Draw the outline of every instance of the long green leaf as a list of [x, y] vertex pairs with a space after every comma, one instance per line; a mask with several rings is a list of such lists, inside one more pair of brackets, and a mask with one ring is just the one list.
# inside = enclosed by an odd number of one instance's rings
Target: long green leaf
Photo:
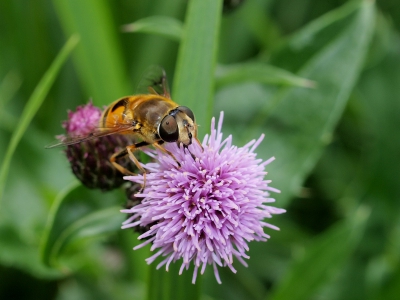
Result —
[[133, 89], [129, 88], [126, 74], [126, 70], [123, 62], [120, 48], [117, 37], [117, 32], [111, 18], [109, 4], [104, 0], [71, 0], [67, 1], [61, 0], [53, 0], [62, 24], [67, 34], [78, 33], [81, 38], [81, 42], [77, 50], [77, 55], [75, 56], [76, 68], [86, 91], [89, 97], [93, 97], [93, 102], [99, 105], [109, 104], [114, 100], [124, 95], [131, 94]]
[[174, 83], [172, 92], [174, 100], [191, 108], [195, 114], [197, 123], [201, 125], [200, 130], [200, 137], [206, 133], [212, 116], [213, 101], [214, 79], [217, 55], [220, 23], [222, 4], [222, 0], [191, 0], [189, 4], [185, 22], [183, 38], [179, 50], [177, 65], [175, 73]]
[[274, 84], [294, 86], [304, 87], [308, 88], [315, 87], [315, 82], [298, 76], [285, 70], [269, 65], [257, 62], [249, 62], [247, 63], [235, 64], [224, 66], [218, 66], [216, 76], [216, 84], [218, 88], [232, 84], [244, 82], [259, 82], [265, 84]]
[[68, 40], [38, 84], [28, 101], [23, 111], [17, 126], [12, 136], [0, 169], [0, 207], [1, 205], [1, 201], [12, 157], [18, 144], [36, 113], [40, 107], [58, 74], [61, 68], [76, 45], [77, 45], [79, 38], [75, 35]]
[[50, 211], [41, 244], [41, 257], [43, 262], [48, 266], [69, 270], [75, 267], [73, 261], [79, 261], [82, 257], [86, 257], [88, 253], [82, 253], [78, 246], [78, 254], [71, 255], [71, 253], [65, 254], [66, 250], [79, 243], [83, 243], [93, 237], [101, 236], [110, 232], [119, 229], [124, 217], [119, 211], [120, 207], [114, 205], [110, 207], [109, 202], [116, 203], [117, 198], [115, 194], [105, 194], [94, 190], [90, 191], [76, 182], [74, 182], [59, 193], [54, 202]]
[[[83, 244], [92, 239], [97, 237], [101, 237], [111, 232], [115, 232], [119, 230], [124, 219], [124, 215], [120, 213], [120, 206], [113, 206], [92, 212], [73, 222], [61, 232], [54, 243], [49, 258], [50, 265], [60, 267], [59, 262], [60, 257], [70, 248], [80, 243]], [[84, 247], [78, 246], [79, 250]]]
[[370, 214], [370, 210], [365, 207], [360, 207], [356, 212], [350, 221], [344, 221], [338, 224], [318, 237], [312, 244], [308, 246], [304, 254], [301, 258], [294, 262], [284, 278], [276, 288], [273, 295], [267, 299], [277, 300], [290, 299], [294, 300], [299, 299], [311, 299], [313, 292], [325, 282], [334, 276], [335, 272], [339, 271], [359, 242], [362, 238], [366, 223]]
[[343, 29], [352, 14], [353, 14], [360, 8], [360, 1], [348, 1], [346, 4], [334, 10], [332, 10], [317, 19], [312, 21], [290, 37], [282, 47], [282, 45], [273, 53], [269, 62], [274, 65], [291, 71], [296, 72], [304, 66], [304, 62], [310, 59], [322, 48], [329, 44], [343, 33]]
[[177, 19], [165, 16], [153, 16], [141, 19], [129, 24], [123, 26], [123, 31], [127, 32], [146, 33], [158, 35], [169, 38], [173, 40], [180, 41], [183, 33], [183, 25], [181, 21]]
[[297, 192], [305, 177], [317, 161], [324, 147], [330, 142], [333, 131], [344, 109], [350, 94], [362, 69], [364, 61], [372, 34], [375, 15], [374, 10], [374, 4], [370, 1], [365, 1], [360, 4], [358, 11], [353, 16], [341, 35], [329, 43], [312, 57], [308, 63], [299, 71], [299, 76], [317, 81], [317, 89], [290, 88], [276, 94], [272, 113], [270, 103], [259, 111], [259, 115], [254, 118], [254, 125], [264, 124], [263, 129], [267, 142], [261, 143], [259, 151], [268, 157], [276, 155], [276, 161], [269, 166], [269, 172], [274, 175], [274, 186], [282, 190], [282, 194], [278, 199], [285, 205], [292, 195]]
[[74, 182], [67, 186], [62, 190], [58, 194], [55, 199], [53, 203], [47, 219], [47, 222], [43, 233], [41, 242], [40, 246], [41, 256], [42, 261], [45, 265], [50, 266], [51, 264], [51, 260], [50, 256], [52, 252], [52, 246], [55, 240], [59, 233], [59, 232], [55, 230], [55, 224], [58, 220], [57, 221], [57, 216], [61, 216], [59, 212], [61, 206], [68, 195], [70, 193], [80, 186], [80, 184], [78, 181], [74, 181]]
[[[400, 79], [400, 57], [398, 53], [398, 46], [397, 35], [389, 38], [390, 49], [380, 63], [364, 72], [362, 79], [358, 86], [356, 100], [363, 113], [363, 121], [360, 125], [364, 133], [368, 133], [368, 141], [360, 145], [363, 150], [363, 155], [359, 159], [359, 169], [363, 171], [360, 175], [363, 179], [363, 191], [367, 191], [364, 201], [370, 203], [374, 209], [370, 219], [374, 218], [374, 224], [385, 227], [386, 231], [381, 231], [375, 235], [372, 231], [365, 238], [366, 242], [362, 250], [370, 249], [371, 245], [380, 245], [381, 252], [374, 252], [375, 256], [368, 260], [366, 265], [365, 282], [366, 295], [371, 299], [397, 299], [400, 294], [400, 220], [398, 210], [398, 201], [400, 194], [400, 186], [398, 182], [398, 175], [400, 168], [398, 157], [400, 146], [400, 139], [397, 133], [400, 126], [400, 120], [398, 116], [400, 109], [400, 103], [397, 96], [400, 91], [398, 83]], [[375, 43], [374, 47], [382, 46]]]

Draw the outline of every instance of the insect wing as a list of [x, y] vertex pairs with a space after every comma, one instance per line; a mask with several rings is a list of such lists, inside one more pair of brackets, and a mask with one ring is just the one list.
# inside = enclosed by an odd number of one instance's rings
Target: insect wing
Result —
[[132, 125], [130, 124], [121, 124], [116, 127], [106, 128], [96, 128], [92, 131], [86, 135], [76, 136], [68, 136], [62, 137], [60, 138], [60, 142], [44, 147], [48, 149], [52, 148], [71, 145], [94, 139], [97, 138], [114, 134], [119, 134], [126, 133], [126, 131], [128, 131], [132, 130]]
[[162, 67], [155, 65], [148, 67], [144, 73], [139, 83], [137, 90], [137, 94], [153, 94], [162, 96], [170, 99], [170, 93], [169, 89], [165, 70]]

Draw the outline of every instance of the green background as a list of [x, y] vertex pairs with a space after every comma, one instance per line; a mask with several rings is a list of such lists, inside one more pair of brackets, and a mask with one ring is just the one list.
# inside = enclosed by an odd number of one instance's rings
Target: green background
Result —
[[[234, 1], [208, 0], [62, 0], [0, 1], [0, 299], [373, 299], [398, 299], [400, 292], [400, 136], [400, 4], [395, 0], [372, 1], [316, 0], [247, 0], [235, 8]], [[280, 232], [265, 229], [272, 239], [265, 243], [251, 242], [247, 269], [235, 260], [236, 275], [226, 268], [219, 268], [223, 285], [217, 285], [211, 267], [191, 285], [191, 269], [178, 277], [179, 262], [168, 273], [146, 265], [144, 259], [151, 255], [148, 247], [133, 252], [132, 247], [138, 244], [136, 232], [119, 229], [125, 216], [119, 212], [124, 202], [124, 194], [121, 190], [105, 193], [86, 189], [76, 182], [61, 149], [44, 150], [62, 131], [61, 122], [67, 118], [67, 111], [93, 99], [94, 105], [103, 106], [124, 95], [134, 94], [141, 76], [147, 67], [155, 64], [163, 66], [168, 74], [173, 98], [177, 103], [191, 107], [200, 126], [200, 139], [209, 131], [210, 118], [224, 111], [224, 135], [232, 134], [234, 143], [241, 146], [264, 133], [266, 138], [257, 149], [258, 156], [264, 159], [275, 156], [276, 160], [266, 168], [273, 187], [282, 190], [276, 197], [276, 206], [286, 208], [286, 214], [276, 216], [269, 222], [280, 227]]]

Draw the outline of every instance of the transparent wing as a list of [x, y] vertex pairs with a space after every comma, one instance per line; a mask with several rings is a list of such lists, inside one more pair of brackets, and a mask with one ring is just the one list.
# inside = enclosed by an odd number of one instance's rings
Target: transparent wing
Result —
[[120, 124], [116, 127], [104, 128], [96, 128], [86, 135], [78, 136], [70, 136], [68, 135], [60, 138], [60, 141], [45, 147], [46, 149], [58, 147], [71, 145], [101, 137], [110, 135], [115, 134], [125, 134], [131, 132], [133, 135], [133, 126], [130, 124]]
[[157, 65], [153, 65], [147, 68], [142, 77], [139, 83], [137, 90], [137, 94], [147, 94], [149, 93], [159, 95], [170, 99], [170, 93], [169, 89], [165, 70], [161, 67]]

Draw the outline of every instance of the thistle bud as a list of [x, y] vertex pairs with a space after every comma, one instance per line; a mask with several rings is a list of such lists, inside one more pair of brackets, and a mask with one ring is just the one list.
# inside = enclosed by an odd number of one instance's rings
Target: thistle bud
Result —
[[[68, 146], [65, 152], [74, 174], [83, 184], [89, 188], [98, 189], [105, 191], [111, 190], [120, 186], [125, 182], [122, 175], [111, 163], [109, 159], [111, 155], [121, 150], [128, 145], [132, 144], [133, 141], [127, 136], [114, 134], [107, 136], [95, 138]], [[96, 128], [98, 127], [99, 122], [102, 112], [100, 108], [94, 106], [90, 101], [88, 104], [77, 107], [76, 112], [69, 111], [68, 116], [68, 120], [61, 125], [65, 128], [67, 136], [72, 137], [86, 136]], [[122, 166], [134, 172], [138, 168], [127, 158], [122, 158], [117, 162]], [[62, 140], [66, 137], [62, 135], [57, 138]]]

